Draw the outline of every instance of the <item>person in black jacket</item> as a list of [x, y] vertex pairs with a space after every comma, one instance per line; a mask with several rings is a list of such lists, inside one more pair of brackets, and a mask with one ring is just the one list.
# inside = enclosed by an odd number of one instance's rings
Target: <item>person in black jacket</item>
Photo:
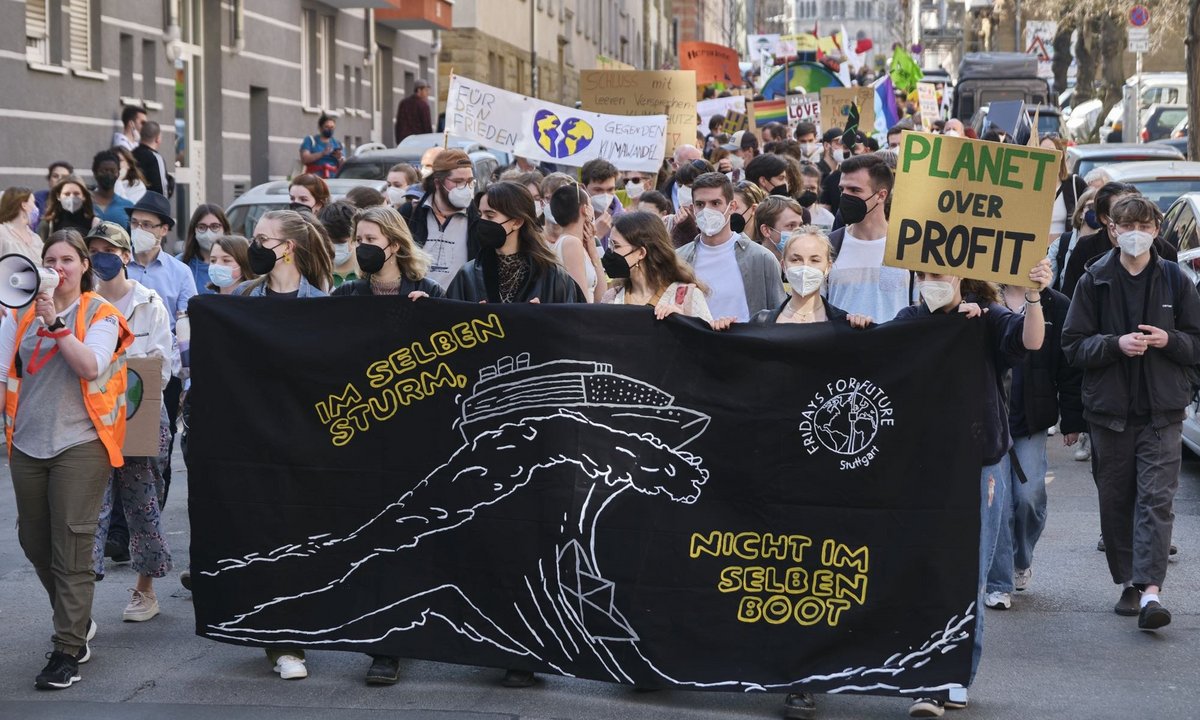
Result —
[[553, 253], [542, 240], [532, 194], [523, 186], [510, 181], [491, 184], [479, 199], [481, 219], [477, 222], [470, 240], [479, 247], [478, 256], [467, 262], [450, 283], [446, 294], [448, 298], [475, 302], [507, 303], [526, 302], [560, 303], [584, 301], [582, 291], [561, 266]]
[[1154, 242], [1163, 215], [1152, 201], [1140, 196], [1126, 196], [1112, 204], [1109, 229], [1119, 246], [1089, 266], [1077, 286], [1062, 334], [1063, 349], [1069, 362], [1083, 370], [1082, 402], [1091, 433], [1093, 473], [1098, 490], [1102, 534], [1111, 577], [1123, 590], [1114, 610], [1118, 615], [1137, 616], [1139, 629], [1154, 630], [1168, 624], [1172, 618], [1157, 596], [1165, 579], [1174, 516], [1173, 501], [1179, 482], [1182, 419], [1194, 393], [1200, 352], [1200, 296], [1176, 264], [1161, 257]]
[[[1033, 550], [1045, 526], [1047, 507], [1045, 476], [1047, 471], [1046, 430], [1061, 420], [1063, 444], [1072, 447], [1086, 428], [1080, 398], [1082, 373], [1068, 363], [1061, 350], [1060, 332], [1067, 315], [1069, 300], [1059, 292], [1048, 288], [1042, 292], [1042, 305], [1046, 328], [1045, 340], [1040, 350], [1028, 352], [1023, 361], [1013, 366], [1009, 394], [1009, 427], [1013, 442], [1010, 458], [1009, 498], [996, 497], [1003, 510], [1000, 533], [987, 582], [985, 604], [989, 607], [1006, 609], [1011, 606], [1011, 592], [1026, 590], [1030, 581]], [[1001, 289], [1005, 307], [1017, 313], [1024, 312], [1023, 287], [1007, 286]]]
[[[1134, 185], [1124, 183], [1110, 182], [1101, 187], [1097, 192], [1094, 202], [1095, 213], [1102, 226], [1101, 230], [1095, 234], [1085, 238], [1080, 238], [1070, 256], [1062, 281], [1062, 293], [1072, 298], [1077, 284], [1083, 275], [1088, 264], [1097, 258], [1110, 252], [1116, 245], [1115, 235], [1112, 231], [1109, 213], [1111, 206], [1118, 198], [1128, 195], [1141, 195]], [[1171, 262], [1177, 261], [1177, 250], [1157, 236], [1153, 242], [1158, 255]]]
[[131, 151], [146, 181], [147, 190], [159, 193], [165, 197], [170, 197], [173, 189], [167, 167], [159, 150], [161, 143], [161, 128], [157, 122], [147, 120], [143, 124], [140, 137], [140, 143]]
[[431, 173], [424, 181], [424, 195], [416, 204], [402, 211], [415, 243], [431, 257], [429, 277], [446, 289], [459, 270], [467, 261], [476, 259], [479, 253], [476, 229], [480, 216], [475, 199], [475, 179], [471, 160], [463, 150], [453, 148], [443, 150], [434, 158]]
[[415, 244], [407, 226], [397, 211], [387, 204], [360, 210], [354, 216], [353, 236], [356, 242], [355, 255], [359, 269], [366, 276], [344, 283], [332, 292], [332, 296], [397, 295], [415, 300], [422, 297], [442, 298], [445, 294], [441, 287], [427, 276], [430, 262], [429, 256]]

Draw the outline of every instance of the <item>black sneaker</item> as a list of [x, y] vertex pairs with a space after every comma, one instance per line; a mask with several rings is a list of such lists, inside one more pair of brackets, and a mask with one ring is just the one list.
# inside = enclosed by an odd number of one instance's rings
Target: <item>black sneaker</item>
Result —
[[533, 686], [536, 682], [535, 674], [533, 672], [520, 670], [507, 670], [504, 677], [501, 682], [502, 686], [508, 688], [527, 688]]
[[1169, 556], [1168, 558], [1169, 562], [1177, 562], [1178, 549], [1175, 544], [1170, 544], [1169, 549]]
[[179, 577], [182, 587], [190, 591], [192, 590], [192, 584], [191, 577], [190, 568], [182, 572]]
[[1105, 552], [1106, 550], [1105, 541], [1102, 534], [1098, 541], [1096, 546], [1096, 550], [1100, 552]]
[[125, 563], [130, 561], [130, 556], [128, 548], [128, 540], [116, 539], [109, 537], [106, 542], [104, 555], [112, 560], [113, 563]]
[[787, 695], [784, 705], [784, 717], [790, 720], [814, 720], [817, 715], [817, 711], [814, 697], [812, 693], [803, 692], [801, 693], [794, 693]]
[[373, 661], [365, 677], [365, 682], [369, 685], [392, 685], [398, 682], [399, 676], [399, 667], [398, 658], [387, 656], [372, 656]]
[[1114, 612], [1121, 616], [1130, 617], [1137, 616], [1139, 612], [1140, 598], [1141, 594], [1139, 590], [1131, 586], [1124, 589], [1119, 600], [1114, 607]]
[[88, 629], [85, 638], [85, 642], [83, 646], [75, 656], [77, 663], [82, 664], [88, 662], [91, 656], [89, 641], [94, 638], [97, 632], [97, 624], [91, 619], [88, 620]]
[[1167, 625], [1171, 622], [1171, 613], [1157, 601], [1151, 601], [1141, 608], [1138, 618], [1138, 628], [1144, 630], [1156, 630]]
[[39, 689], [47, 690], [67, 688], [81, 679], [78, 673], [78, 663], [75, 657], [60, 651], [54, 651], [46, 655], [49, 661], [47, 665], [35, 679], [35, 686]]

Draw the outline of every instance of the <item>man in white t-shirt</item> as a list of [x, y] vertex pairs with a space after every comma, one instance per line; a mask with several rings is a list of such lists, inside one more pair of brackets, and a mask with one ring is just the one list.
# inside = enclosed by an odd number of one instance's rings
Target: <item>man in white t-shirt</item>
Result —
[[910, 271], [883, 265], [888, 228], [887, 205], [894, 183], [894, 173], [882, 158], [873, 154], [850, 157], [842, 163], [839, 185], [841, 192], [839, 208], [846, 225], [841, 235], [837, 230], [831, 238], [838, 254], [829, 274], [827, 299], [830, 304], [849, 313], [865, 315], [882, 322], [893, 319], [900, 310], [911, 303]]
[[692, 265], [700, 282], [709, 288], [707, 302], [713, 318], [733, 318], [738, 322], [746, 322], [760, 310], [777, 308], [785, 299], [779, 263], [771, 252], [758, 243], [752, 242], [743, 234], [733, 232], [729, 223], [734, 186], [724, 173], [708, 172], [698, 176], [692, 183], [692, 200], [696, 223], [701, 232], [698, 239], [681, 247], [677, 252], [680, 258]]

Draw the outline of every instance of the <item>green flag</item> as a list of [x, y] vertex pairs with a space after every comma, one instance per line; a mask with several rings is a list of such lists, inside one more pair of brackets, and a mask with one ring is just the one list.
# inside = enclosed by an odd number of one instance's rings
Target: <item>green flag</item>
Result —
[[889, 73], [895, 87], [904, 91], [906, 95], [914, 91], [918, 83], [923, 77], [923, 72], [909, 53], [900, 47], [896, 47], [893, 53]]

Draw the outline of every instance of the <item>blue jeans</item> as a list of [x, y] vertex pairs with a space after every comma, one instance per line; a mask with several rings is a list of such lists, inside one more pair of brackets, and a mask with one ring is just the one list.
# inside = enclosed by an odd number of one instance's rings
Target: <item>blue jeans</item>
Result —
[[1045, 526], [1047, 514], [1047, 497], [1045, 481], [1047, 469], [1046, 436], [1042, 432], [1032, 436], [1014, 438], [1014, 449], [1021, 467], [1027, 479], [1027, 483], [1021, 483], [1013, 467], [1009, 477], [1009, 496], [1006, 502], [1002, 502], [1003, 515], [1001, 529], [994, 556], [987, 578], [987, 592], [1014, 592], [1014, 570], [1031, 568], [1034, 548]]
[[[997, 464], [983, 467], [980, 477], [980, 502], [981, 532], [979, 546], [979, 562], [977, 599], [975, 608], [976, 620], [969, 685], [973, 683], [982, 654], [984, 625], [984, 591], [1000, 531], [1003, 512], [1001, 500], [1009, 495], [1010, 460], [1006, 457]], [[989, 478], [993, 479], [995, 483], [989, 483]]]

